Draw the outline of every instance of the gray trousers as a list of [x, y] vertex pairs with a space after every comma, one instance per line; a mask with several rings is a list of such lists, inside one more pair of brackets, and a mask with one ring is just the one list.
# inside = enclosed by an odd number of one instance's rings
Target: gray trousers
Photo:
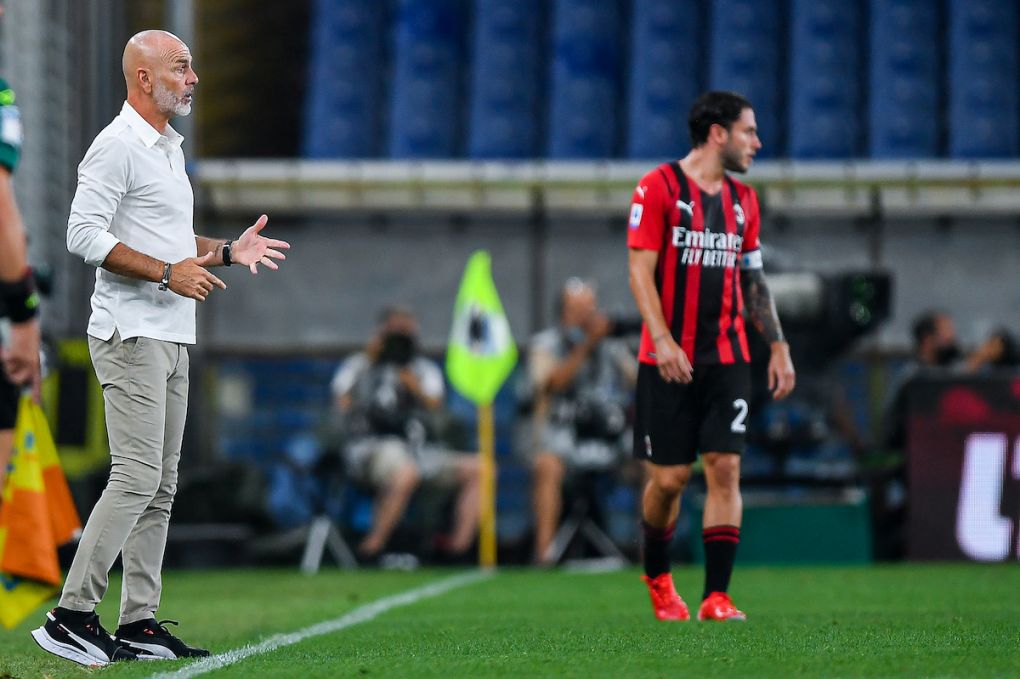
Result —
[[65, 583], [59, 606], [78, 611], [92, 611], [107, 592], [109, 572], [118, 554], [122, 554], [123, 574], [120, 625], [154, 617], [160, 601], [162, 565], [172, 503], [177, 487], [177, 475], [187, 408], [189, 356], [186, 345], [140, 337], [123, 340], [117, 332], [108, 342], [88, 337], [93, 366], [103, 390], [112, 466], [107, 486], [89, 516]]

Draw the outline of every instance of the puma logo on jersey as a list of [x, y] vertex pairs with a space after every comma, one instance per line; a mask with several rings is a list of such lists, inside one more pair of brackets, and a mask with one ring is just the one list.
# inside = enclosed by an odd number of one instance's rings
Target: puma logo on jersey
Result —
[[692, 199], [689, 204], [684, 202], [681, 200], [677, 200], [676, 205], [677, 208], [683, 210], [693, 219], [693, 214], [695, 206], [695, 201]]
[[739, 203], [734, 202], [733, 207], [735, 218], [737, 225], [742, 226], [744, 225], [745, 219], [744, 211]]
[[641, 185], [636, 188], [636, 191], [640, 198], [643, 200], [645, 197], [647, 186], [643, 185]]

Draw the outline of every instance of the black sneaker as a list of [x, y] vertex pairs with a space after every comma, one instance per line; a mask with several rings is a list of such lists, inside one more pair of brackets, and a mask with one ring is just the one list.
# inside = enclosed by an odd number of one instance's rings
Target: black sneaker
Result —
[[178, 625], [177, 621], [167, 620], [158, 622], [154, 619], [146, 619], [118, 627], [116, 634], [116, 640], [136, 653], [139, 659], [169, 659], [203, 657], [211, 655], [208, 650], [189, 646], [169, 632], [165, 625], [169, 624]]
[[123, 647], [101, 626], [99, 618], [94, 612], [84, 616], [63, 615], [59, 608], [47, 613], [47, 621], [43, 626], [31, 632], [34, 639], [42, 649], [59, 657], [90, 667], [100, 667], [115, 662], [138, 659], [135, 653]]

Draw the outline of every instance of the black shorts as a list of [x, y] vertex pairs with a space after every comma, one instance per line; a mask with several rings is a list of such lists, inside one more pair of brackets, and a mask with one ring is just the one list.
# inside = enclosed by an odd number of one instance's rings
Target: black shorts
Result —
[[10, 382], [1, 368], [0, 370], [0, 430], [13, 429], [15, 428], [18, 407], [22, 388]]
[[656, 366], [642, 363], [639, 368], [636, 398], [636, 419], [634, 429], [634, 457], [661, 465], [692, 464], [700, 452], [723, 452], [740, 454], [744, 453], [749, 400], [751, 391], [750, 368], [748, 364], [719, 365], [697, 365], [691, 384], [667, 383], [661, 377]]

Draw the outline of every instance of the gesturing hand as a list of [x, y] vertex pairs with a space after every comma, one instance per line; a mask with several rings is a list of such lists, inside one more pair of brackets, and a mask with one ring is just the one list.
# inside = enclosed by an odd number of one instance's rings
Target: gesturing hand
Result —
[[172, 265], [169, 289], [179, 295], [203, 302], [215, 286], [226, 290], [225, 283], [206, 269], [215, 259], [215, 253], [210, 252], [201, 257], [185, 259]]
[[665, 334], [659, 341], [655, 342], [656, 360], [661, 377], [667, 382], [678, 382], [682, 384], [689, 384], [693, 378], [693, 369], [688, 357], [684, 351], [669, 334]]
[[421, 383], [415, 374], [410, 368], [404, 367], [398, 372], [398, 379], [403, 387], [413, 394], [418, 394], [421, 390]]
[[280, 250], [290, 249], [289, 243], [281, 240], [269, 239], [260, 235], [261, 230], [267, 225], [268, 217], [264, 213], [252, 226], [245, 230], [239, 239], [232, 244], [231, 251], [231, 261], [250, 267], [250, 271], [254, 274], [258, 273], [257, 265], [261, 263], [268, 268], [275, 270], [279, 268], [274, 259], [283, 260], [287, 258]]
[[594, 344], [598, 342], [610, 334], [613, 325], [610, 319], [600, 312], [595, 312], [585, 320], [584, 327], [589, 341]]

